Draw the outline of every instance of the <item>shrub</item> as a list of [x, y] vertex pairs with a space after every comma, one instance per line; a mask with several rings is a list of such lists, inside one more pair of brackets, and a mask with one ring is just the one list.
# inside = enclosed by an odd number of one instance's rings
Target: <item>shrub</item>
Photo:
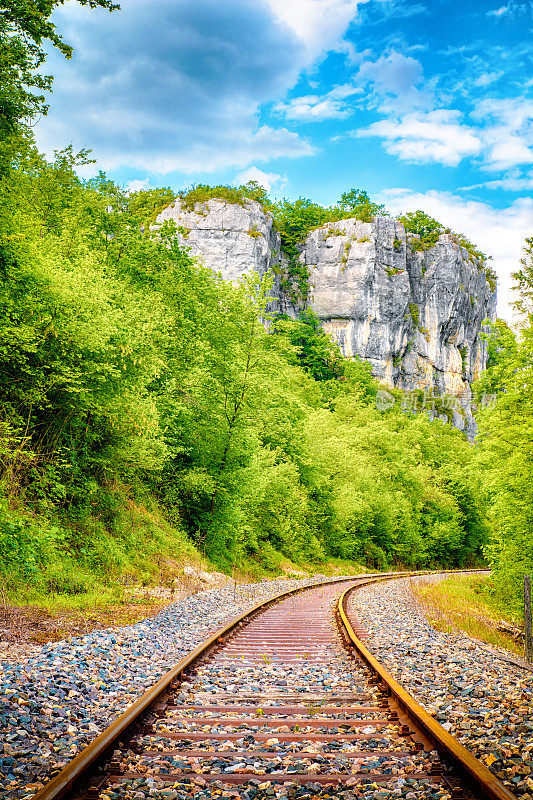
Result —
[[398, 220], [403, 224], [406, 231], [416, 234], [419, 238], [419, 242], [411, 242], [411, 246], [415, 249], [425, 250], [435, 245], [439, 237], [444, 231], [444, 227], [439, 222], [422, 211], [418, 210], [398, 217]]
[[419, 326], [420, 318], [420, 311], [419, 306], [413, 303], [409, 303], [409, 311], [413, 322], [416, 328]]

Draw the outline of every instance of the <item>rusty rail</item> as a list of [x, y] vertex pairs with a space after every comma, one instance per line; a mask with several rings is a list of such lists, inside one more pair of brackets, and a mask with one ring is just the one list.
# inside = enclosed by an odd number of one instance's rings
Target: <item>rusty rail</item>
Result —
[[338, 603], [338, 614], [351, 643], [360, 657], [388, 690], [401, 708], [417, 728], [421, 729], [426, 737], [431, 741], [440, 754], [452, 762], [459, 772], [463, 774], [478, 796], [492, 800], [516, 800], [515, 796], [491, 773], [489, 769], [442, 727], [395, 679], [378, 661], [355, 634], [347, 614], [346, 605], [350, 593], [361, 586], [376, 582], [374, 579], [350, 588], [343, 593]]

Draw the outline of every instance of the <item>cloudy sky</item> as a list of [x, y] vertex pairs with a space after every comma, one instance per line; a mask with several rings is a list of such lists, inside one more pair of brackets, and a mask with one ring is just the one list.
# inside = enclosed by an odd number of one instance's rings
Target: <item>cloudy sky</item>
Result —
[[99, 167], [127, 187], [168, 185], [176, 189], [195, 183], [239, 183], [257, 179], [277, 197], [307, 197], [324, 204], [334, 203], [347, 188], [364, 188], [395, 212], [422, 208], [447, 225], [466, 234], [491, 256], [500, 278], [500, 314], [509, 318], [510, 274], [517, 267], [524, 238], [533, 234], [533, 154], [531, 42], [532, 3], [526, 0], [234, 0], [123, 0], [121, 12], [90, 11], [69, 0], [54, 16], [55, 24], [76, 51], [70, 62], [51, 52], [47, 65], [56, 78], [50, 112], [37, 126], [38, 143], [48, 152], [68, 144], [92, 148]]

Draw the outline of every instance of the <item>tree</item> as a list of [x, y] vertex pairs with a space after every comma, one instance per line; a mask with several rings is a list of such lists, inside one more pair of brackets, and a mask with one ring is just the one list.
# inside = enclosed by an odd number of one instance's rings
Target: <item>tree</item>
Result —
[[493, 570], [493, 583], [499, 596], [519, 615], [521, 607], [521, 587], [524, 574], [533, 571], [533, 313], [531, 302], [533, 281], [533, 263], [531, 257], [531, 238], [526, 240], [521, 267], [514, 275], [519, 296], [514, 306], [523, 314], [517, 340], [506, 326], [497, 327], [496, 353], [488, 374], [495, 388], [501, 390], [495, 407], [482, 410], [478, 413], [479, 421], [477, 467], [483, 481], [491, 531], [487, 551]]
[[520, 269], [513, 273], [513, 277], [516, 282], [514, 289], [520, 293], [514, 304], [515, 309], [532, 323], [533, 321], [533, 236], [525, 239], [525, 244], [523, 250], [523, 257], [520, 262], [521, 266]]
[[329, 218], [328, 210], [308, 199], [300, 197], [294, 202], [284, 199], [273, 206], [275, 224], [281, 237], [282, 247], [287, 256], [292, 259], [298, 257], [299, 253], [297, 246], [303, 242], [311, 229], [325, 223]]
[[344, 216], [351, 216], [363, 222], [372, 222], [377, 215], [387, 215], [384, 205], [373, 203], [365, 190], [357, 189], [352, 189], [348, 192], [344, 192], [337, 204], [342, 211]]
[[[53, 79], [51, 75], [42, 75], [38, 71], [46, 59], [44, 44], [48, 41], [68, 59], [72, 56], [72, 48], [62, 38], [51, 19], [52, 13], [57, 6], [63, 5], [65, 0], [0, 0], [0, 72], [2, 79], [0, 90], [0, 131], [4, 136], [13, 131], [22, 119], [30, 119], [41, 113], [46, 113], [48, 107], [43, 92], [51, 90]], [[107, 8], [110, 12], [120, 7], [111, 0], [77, 0], [82, 6]]]
[[439, 237], [444, 231], [444, 226], [435, 219], [418, 209], [416, 212], [410, 212], [398, 218], [400, 222], [404, 225], [405, 230], [419, 236], [421, 248], [425, 249], [431, 247], [436, 243]]
[[322, 330], [320, 323], [313, 310], [308, 308], [302, 312], [297, 320], [285, 319], [276, 320], [275, 326], [277, 331], [287, 337], [290, 343], [295, 349], [296, 363], [299, 363], [316, 381], [326, 381], [338, 378], [344, 373], [344, 362], [340, 354], [338, 345], [329, 335]]
[[[396, 407], [382, 414], [372, 405], [363, 403], [357, 395], [347, 394], [337, 398], [334, 411], [320, 409], [307, 415], [305, 423], [305, 440], [313, 467], [320, 471], [323, 483], [331, 486], [330, 502], [333, 508], [336, 526], [334, 552], [343, 558], [352, 558], [380, 568], [396, 563], [412, 566], [438, 563], [457, 566], [478, 560], [486, 534], [479, 508], [477, 480], [469, 475], [468, 467], [471, 462], [471, 449], [459, 432], [441, 423], [432, 422], [423, 415], [409, 417]], [[466, 505], [470, 510], [469, 515], [462, 512]]]
[[487, 357], [486, 368], [474, 385], [474, 391], [478, 400], [484, 395], [505, 391], [508, 379], [512, 377], [519, 366], [520, 359], [516, 334], [504, 319], [498, 319], [494, 322], [486, 321], [484, 328], [479, 337], [486, 342], [487, 350]]

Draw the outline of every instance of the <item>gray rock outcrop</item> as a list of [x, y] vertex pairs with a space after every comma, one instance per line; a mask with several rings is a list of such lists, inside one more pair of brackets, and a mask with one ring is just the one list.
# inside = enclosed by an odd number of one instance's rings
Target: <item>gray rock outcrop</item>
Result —
[[469, 385], [484, 367], [486, 359], [485, 345], [479, 336], [484, 318], [493, 318], [495, 311], [495, 293], [487, 283], [484, 270], [475, 263], [465, 249], [458, 246], [449, 235], [442, 235], [434, 247], [420, 252], [412, 247], [416, 238], [406, 233], [401, 223], [391, 218], [379, 217], [372, 223], [364, 223], [351, 219], [329, 224], [311, 232], [307, 238], [301, 256], [310, 273], [310, 290], [309, 303], [330, 333], [336, 338], [345, 356], [359, 355], [372, 363], [374, 374], [385, 383], [405, 389], [426, 389], [457, 394], [467, 392]]
[[[342, 353], [348, 358], [356, 355], [370, 362], [375, 376], [386, 385], [438, 394], [461, 395], [465, 411], [454, 415], [457, 427], [468, 427], [470, 386], [486, 365], [486, 347], [480, 336], [483, 320], [495, 316], [496, 292], [489, 284], [484, 269], [449, 235], [442, 234], [433, 248], [422, 251], [416, 247], [417, 237], [407, 234], [399, 220], [378, 216], [372, 224], [349, 219], [327, 224], [310, 232], [301, 246], [300, 262], [309, 270], [309, 291], [307, 302], [321, 320], [323, 326], [338, 342]], [[264, 212], [259, 203], [247, 200], [242, 206], [210, 199], [188, 211], [177, 201], [162, 212], [156, 220], [155, 229], [165, 220], [174, 220], [181, 244], [226, 280], [236, 281], [251, 269], [262, 275], [271, 271], [274, 275], [272, 310], [296, 315], [297, 310], [282, 289], [280, 274], [287, 266], [281, 251], [280, 238], [270, 214]]]
[[236, 282], [252, 270], [262, 276], [270, 272], [273, 277], [272, 302], [269, 310], [275, 313], [292, 312], [281, 290], [281, 265], [283, 261], [279, 234], [274, 227], [272, 215], [264, 211], [258, 202], [247, 200], [242, 205], [228, 203], [222, 200], [212, 199], [204, 203], [196, 203], [193, 210], [186, 208], [177, 200], [161, 212], [156, 219], [153, 229], [157, 230], [166, 220], [175, 222], [179, 242], [192, 256], [200, 258], [204, 265], [221, 274], [224, 279]]

